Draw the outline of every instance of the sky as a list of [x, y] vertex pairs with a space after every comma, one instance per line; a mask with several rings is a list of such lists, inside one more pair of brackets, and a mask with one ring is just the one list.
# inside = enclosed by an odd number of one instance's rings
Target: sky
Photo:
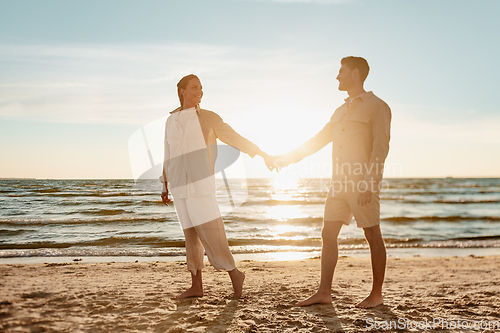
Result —
[[[0, 177], [73, 179], [104, 178], [138, 178], [138, 166], [150, 162], [131, 148], [142, 129], [160, 128], [159, 133], [151, 133], [150, 148], [154, 154], [154, 164], [161, 162], [162, 135], [160, 126], [169, 112], [179, 106], [176, 84], [182, 76], [193, 73], [200, 77], [204, 92], [201, 107], [216, 112], [238, 132], [272, 155], [287, 152], [317, 134], [348, 95], [338, 89], [336, 78], [343, 57], [352, 55], [366, 57], [371, 69], [364, 86], [388, 103], [393, 113], [391, 146], [386, 165], [386, 177], [500, 177], [500, 95], [498, 91], [500, 45], [497, 41], [500, 34], [500, 1], [480, 1], [245, 0], [161, 1], [31, 1], [0, 1]], [[296, 177], [328, 177], [331, 173], [331, 150], [330, 146], [281, 172]], [[268, 172], [261, 157], [251, 158], [245, 155], [240, 160], [245, 177], [276, 177], [276, 173]]]

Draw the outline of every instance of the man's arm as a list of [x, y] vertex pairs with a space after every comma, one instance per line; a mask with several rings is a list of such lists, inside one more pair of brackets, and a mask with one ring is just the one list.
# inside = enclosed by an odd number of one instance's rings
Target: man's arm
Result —
[[380, 188], [380, 184], [383, 176], [384, 163], [389, 151], [390, 131], [391, 115], [391, 111], [388, 105], [384, 103], [377, 111], [372, 122], [372, 133], [373, 137], [372, 150], [369, 163], [366, 167], [366, 171], [364, 175], [364, 178], [368, 185], [371, 192], [379, 192]]
[[310, 139], [302, 145], [295, 149], [285, 154], [275, 156], [275, 162], [278, 169], [300, 161], [306, 157], [312, 155], [320, 150], [333, 140], [333, 124], [331, 120], [322, 128], [324, 129], [317, 133], [314, 137]]

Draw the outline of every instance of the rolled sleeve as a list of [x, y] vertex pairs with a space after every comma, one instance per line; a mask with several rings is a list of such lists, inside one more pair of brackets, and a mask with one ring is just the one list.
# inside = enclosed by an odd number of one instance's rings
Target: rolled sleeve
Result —
[[323, 127], [324, 128], [320, 131], [312, 138], [299, 147], [286, 154], [283, 155], [283, 157], [288, 163], [296, 163], [300, 161], [306, 157], [312, 155], [317, 152], [323, 148], [333, 140], [333, 131], [332, 122], [331, 120]]

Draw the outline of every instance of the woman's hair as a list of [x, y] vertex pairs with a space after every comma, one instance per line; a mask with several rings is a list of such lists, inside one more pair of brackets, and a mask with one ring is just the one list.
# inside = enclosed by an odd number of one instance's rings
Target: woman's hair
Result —
[[192, 74], [190, 74], [188, 75], [183, 77], [177, 84], [177, 89], [178, 95], [181, 105], [182, 108], [183, 106], [183, 97], [180, 90], [186, 88], [189, 81], [194, 78], [199, 79], [196, 75]]

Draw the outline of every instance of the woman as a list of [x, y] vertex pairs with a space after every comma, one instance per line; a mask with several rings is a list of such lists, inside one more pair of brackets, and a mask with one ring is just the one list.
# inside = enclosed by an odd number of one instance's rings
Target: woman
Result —
[[271, 157], [262, 151], [254, 144], [237, 133], [214, 112], [200, 109], [199, 105], [203, 95], [201, 82], [196, 75], [191, 74], [182, 78], [177, 85], [178, 94], [181, 106], [173, 111], [167, 120], [165, 130], [165, 153], [163, 171], [164, 188], [161, 196], [164, 204], [168, 206], [168, 185], [174, 199], [174, 205], [185, 236], [186, 256], [187, 266], [192, 278], [192, 287], [174, 298], [199, 297], [203, 296], [202, 276], [201, 271], [204, 266], [203, 258], [205, 251], [211, 264], [218, 270], [223, 269], [228, 271], [233, 286], [235, 299], [241, 296], [245, 274], [237, 269], [229, 248], [216, 196], [214, 166], [217, 155], [217, 139], [236, 148], [252, 157], [256, 155], [262, 156], [270, 166], [272, 161]]

